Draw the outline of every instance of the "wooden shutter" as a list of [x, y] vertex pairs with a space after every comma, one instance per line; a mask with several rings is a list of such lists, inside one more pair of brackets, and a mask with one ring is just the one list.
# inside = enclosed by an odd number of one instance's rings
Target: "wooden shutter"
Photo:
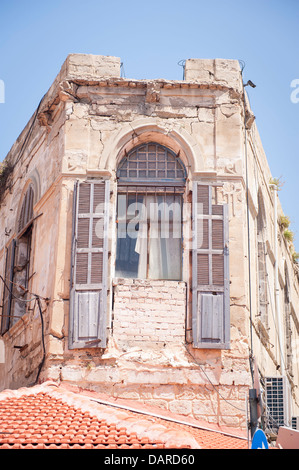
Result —
[[5, 284], [3, 288], [2, 312], [1, 327], [1, 334], [3, 334], [9, 329], [11, 316], [12, 295], [13, 285], [14, 269], [15, 253], [16, 241], [14, 238], [6, 250], [5, 275]]
[[263, 324], [267, 328], [268, 326], [268, 288], [266, 262], [266, 248], [264, 242], [258, 242], [258, 265], [259, 297], [259, 310], [260, 318]]
[[212, 186], [202, 184], [195, 182], [193, 188], [193, 242], [192, 265], [192, 318], [193, 346], [199, 348], [229, 348], [230, 326], [229, 270], [228, 233], [228, 209], [227, 205], [212, 204]]
[[73, 229], [72, 254], [70, 304], [70, 319], [69, 348], [82, 348], [99, 347], [104, 348], [106, 344], [107, 279], [108, 249], [108, 239], [107, 235], [108, 223], [109, 191], [109, 181], [102, 181], [98, 182], [77, 182], [74, 191], [73, 214]]

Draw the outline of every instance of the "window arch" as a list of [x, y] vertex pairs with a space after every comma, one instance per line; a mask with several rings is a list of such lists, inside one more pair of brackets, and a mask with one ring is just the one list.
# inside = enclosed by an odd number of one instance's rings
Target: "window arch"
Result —
[[31, 183], [27, 190], [23, 199], [23, 200], [17, 223], [17, 233], [19, 233], [32, 221], [33, 217], [33, 212], [34, 192]]
[[182, 209], [186, 178], [186, 170], [178, 155], [166, 147], [154, 142], [150, 142], [136, 147], [123, 157], [117, 170], [118, 186], [117, 215], [117, 242], [115, 271], [116, 277], [122, 277], [181, 280], [182, 272]]

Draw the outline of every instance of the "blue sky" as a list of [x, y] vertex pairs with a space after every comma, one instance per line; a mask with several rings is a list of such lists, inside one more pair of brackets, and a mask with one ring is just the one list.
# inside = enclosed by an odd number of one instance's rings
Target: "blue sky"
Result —
[[295, 247], [299, 251], [298, 177], [299, 165], [299, 103], [291, 102], [291, 82], [299, 77], [299, 0], [251, 0], [247, 2], [234, 0], [214, 0], [210, 2], [199, 0], [153, 0], [146, 2], [132, 0], [120, 1], [84, 0], [53, 0], [49, 1], [25, 0], [0, 0], [0, 79], [5, 83], [5, 102], [0, 104], [0, 160], [1, 162], [35, 110], [41, 98], [53, 81], [68, 53], [87, 53], [119, 56], [124, 64], [124, 71], [127, 78], [153, 78], [182, 79], [182, 68], [177, 64], [181, 60], [192, 58], [221, 58], [240, 59], [245, 62], [244, 77], [246, 81], [250, 79], [257, 85], [255, 89], [247, 89], [263, 144], [273, 176], [282, 178], [284, 185], [279, 195], [284, 211], [292, 220], [291, 228], [295, 233]]

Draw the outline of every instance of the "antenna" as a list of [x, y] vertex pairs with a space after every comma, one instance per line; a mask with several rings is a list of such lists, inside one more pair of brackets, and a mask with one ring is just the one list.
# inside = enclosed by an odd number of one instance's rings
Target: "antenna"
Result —
[[126, 76], [124, 67], [124, 63], [122, 61], [120, 65], [121, 74], [121, 78], [126, 78]]
[[184, 60], [180, 60], [178, 63], [178, 65], [182, 67], [183, 69], [183, 80], [185, 80], [185, 66], [186, 60], [182, 59]]

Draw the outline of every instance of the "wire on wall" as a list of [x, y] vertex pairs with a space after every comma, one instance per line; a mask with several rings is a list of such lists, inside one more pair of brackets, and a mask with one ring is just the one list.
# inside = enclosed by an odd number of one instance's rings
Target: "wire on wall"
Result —
[[246, 198], [247, 220], [247, 233], [248, 255], [248, 274], [249, 280], [248, 278], [249, 288], [249, 304], [250, 326], [250, 355], [253, 356], [253, 342], [252, 305], [252, 298], [251, 275], [251, 259], [250, 236], [250, 224], [249, 201], [249, 188], [248, 165], [247, 138], [246, 123], [246, 102], [245, 87], [243, 81], [243, 70], [245, 66], [245, 62], [241, 70], [241, 75], [243, 87], [243, 95], [244, 117], [244, 134], [245, 156], [246, 183]]
[[[36, 304], [37, 304], [39, 312], [41, 323], [41, 338], [42, 342], [43, 356], [38, 368], [38, 372], [35, 380], [34, 385], [37, 384], [42, 368], [45, 362], [46, 356], [45, 340], [44, 331], [44, 321], [42, 311], [41, 303], [41, 299], [46, 300], [44, 301], [49, 301], [49, 298], [45, 298], [37, 294], [36, 294], [29, 292], [29, 293], [32, 297], [29, 299], [25, 299], [17, 297], [12, 291], [12, 288], [9, 288], [7, 284], [1, 275], [0, 274], [0, 279], [1, 279], [4, 285], [8, 290], [14, 299], [19, 301], [22, 302], [31, 303], [29, 302], [35, 301], [34, 309]], [[13, 284], [24, 289], [24, 287], [11, 281], [10, 281], [12, 285]]]
[[214, 389], [220, 398], [222, 399], [228, 404], [239, 411], [246, 413], [246, 408], [243, 409], [238, 407], [234, 405], [223, 397], [219, 391], [212, 382], [205, 371], [202, 366], [196, 359], [193, 355], [188, 349], [185, 344], [186, 351], [188, 352], [188, 353], [192, 358], [194, 362], [198, 365], [210, 384]]
[[37, 375], [35, 380], [35, 384], [37, 384], [43, 366], [46, 358], [45, 340], [44, 335], [44, 323], [41, 305], [40, 297], [37, 294], [36, 296], [36, 301], [38, 306], [41, 322], [42, 341], [43, 355], [42, 360], [39, 366]]
[[32, 122], [23, 142], [19, 155], [17, 159], [14, 164], [14, 166], [17, 165], [17, 164], [20, 160], [26, 147], [28, 141], [31, 134], [40, 108], [45, 95], [41, 98], [41, 99], [34, 114], [34, 116]]

